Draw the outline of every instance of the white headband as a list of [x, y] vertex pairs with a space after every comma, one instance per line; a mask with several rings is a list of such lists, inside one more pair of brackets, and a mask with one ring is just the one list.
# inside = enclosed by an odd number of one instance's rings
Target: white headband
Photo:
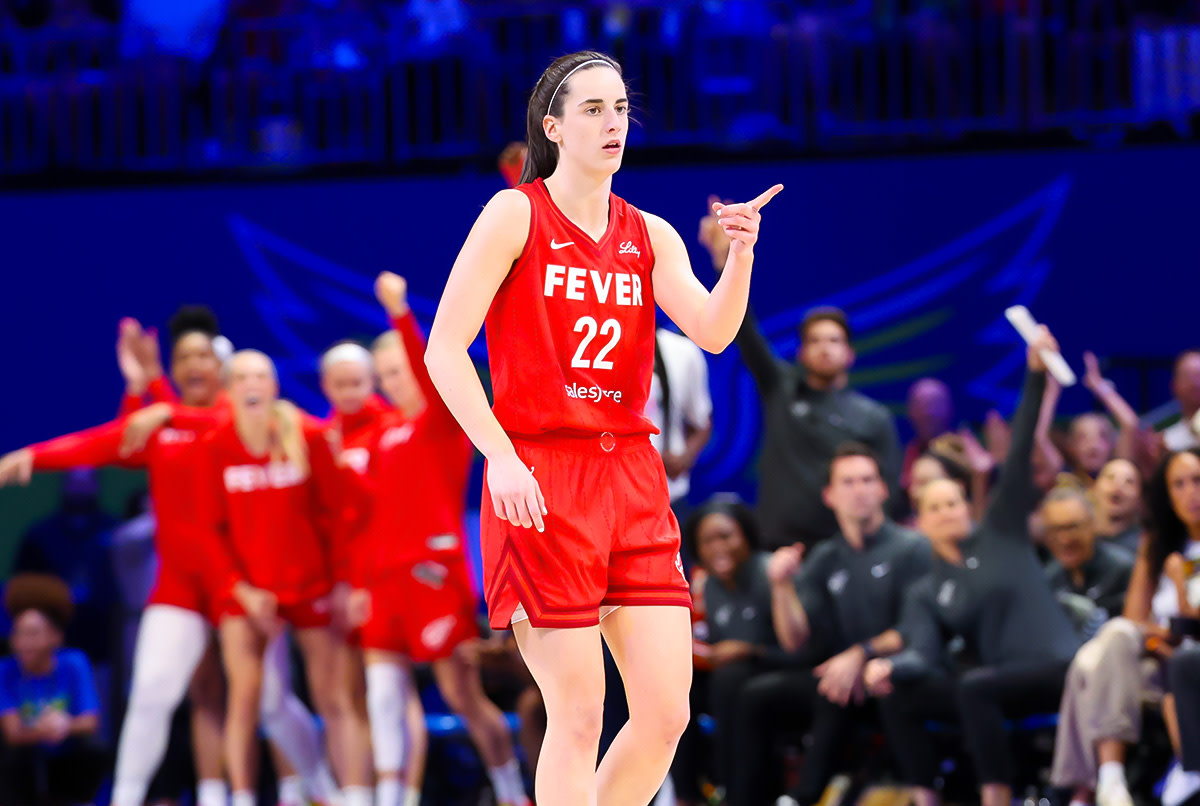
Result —
[[578, 65], [567, 73], [558, 84], [553, 92], [547, 108], [547, 115], [550, 115], [557, 93], [568, 79], [577, 71], [589, 65], [597, 64], [612, 65], [607, 60], [599, 59], [593, 59], [584, 62]]
[[235, 351], [232, 342], [226, 337], [222, 335], [218, 335], [212, 338], [212, 344], [213, 350], [218, 359], [223, 363], [229, 359]]
[[345, 362], [358, 364], [369, 370], [373, 369], [373, 360], [370, 353], [362, 346], [355, 343], [347, 342], [336, 346], [328, 350], [323, 356], [320, 363], [320, 368], [323, 373], [335, 364]]

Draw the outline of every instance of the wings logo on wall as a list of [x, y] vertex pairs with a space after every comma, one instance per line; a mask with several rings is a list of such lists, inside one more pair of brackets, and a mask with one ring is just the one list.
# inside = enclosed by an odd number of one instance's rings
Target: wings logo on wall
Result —
[[[283, 393], [310, 412], [324, 412], [328, 406], [319, 388], [317, 363], [331, 342], [321, 340], [314, 334], [333, 334], [334, 339], [349, 338], [368, 344], [389, 325], [373, 291], [375, 272], [353, 269], [314, 253], [236, 214], [229, 216], [229, 228], [260, 286], [252, 291], [253, 303], [264, 325], [278, 343], [262, 346], [275, 360]], [[409, 288], [409, 305], [427, 332], [438, 301], [415, 293]], [[486, 354], [481, 337], [471, 348], [472, 357], [486, 372]]]
[[[977, 420], [990, 406], [1009, 411], [1019, 391], [1024, 349], [1002, 314], [1007, 307], [1018, 302], [1032, 307], [1052, 265], [1042, 251], [1061, 214], [1070, 190], [1070, 179], [1064, 175], [1008, 209], [925, 254], [863, 282], [817, 299], [795, 299], [791, 306], [763, 311], [762, 328], [782, 359], [791, 360], [798, 346], [797, 321], [814, 305], [835, 305], [845, 310], [855, 331], [858, 360], [851, 382], [865, 393], [899, 409], [910, 382], [929, 374], [944, 378], [955, 391], [958, 415]], [[312, 412], [327, 409], [317, 383], [316, 362], [328, 343], [320, 339], [326, 334], [368, 341], [388, 325], [373, 296], [373, 271], [344, 266], [235, 214], [228, 218], [229, 227], [259, 285], [252, 292], [255, 307], [276, 344], [262, 346], [275, 357], [285, 393]], [[694, 485], [700, 493], [735, 485], [751, 471], [760, 433], [760, 408], [756, 389], [733, 347], [723, 355], [710, 358], [710, 380], [714, 401], [714, 436], [697, 469]], [[436, 300], [410, 292], [410, 304], [426, 329], [436, 308]], [[482, 337], [472, 346], [472, 358], [486, 372], [486, 356]], [[760, 289], [754, 296], [761, 306], [767, 297]]]

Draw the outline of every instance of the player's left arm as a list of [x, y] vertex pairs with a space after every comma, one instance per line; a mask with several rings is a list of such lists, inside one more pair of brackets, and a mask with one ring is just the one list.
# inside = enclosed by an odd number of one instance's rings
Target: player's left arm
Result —
[[719, 353], [732, 342], [745, 317], [753, 258], [753, 247], [757, 241], [761, 219], [760, 209], [782, 189], [783, 185], [776, 185], [750, 202], [726, 205], [714, 201], [713, 208], [719, 217], [719, 223], [732, 242], [725, 267], [711, 293], [696, 278], [683, 240], [671, 225], [657, 216], [643, 213], [655, 256], [652, 279], [655, 298], [664, 311], [693, 342], [708, 352]]

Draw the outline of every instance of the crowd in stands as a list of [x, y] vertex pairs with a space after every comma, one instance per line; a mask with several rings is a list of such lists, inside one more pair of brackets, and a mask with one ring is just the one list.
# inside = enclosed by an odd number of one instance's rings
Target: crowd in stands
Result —
[[[764, 426], [755, 505], [722, 495], [700, 503], [689, 496], [689, 474], [713, 431], [706, 362], [698, 347], [666, 328], [658, 333], [650, 409], [683, 538], [694, 603], [693, 719], [657, 804], [753, 806], [850, 802], [869, 789], [928, 806], [944, 801], [1006, 806], [1029, 790], [1075, 806], [1183, 805], [1200, 790], [1200, 351], [1180, 352], [1172, 380], [1181, 418], [1160, 432], [1145, 426], [1089, 354], [1083, 380], [1098, 409], [1057, 425], [1058, 387], [1031, 348], [1019, 405], [1008, 423], [994, 411], [978, 432], [955, 426], [952, 390], [933, 377], [912, 384], [906, 413], [914, 438], [905, 446], [890, 411], [851, 387], [854, 326], [839, 309], [817, 307], [800, 322], [797, 355], [778, 356], [749, 312], [735, 343], [760, 392]], [[441, 617], [393, 632], [393, 623], [466, 582], [458, 528], [432, 550], [398, 565], [372, 536], [393, 497], [419, 510], [408, 490], [430, 465], [407, 465], [388, 451], [414, 441], [442, 410], [412, 353], [422, 345], [400, 278], [384, 273], [376, 291], [396, 328], [371, 346], [336, 344], [321, 361], [322, 382], [334, 414], [318, 423], [277, 398], [269, 358], [249, 350], [229, 356], [213, 320], [187, 310], [171, 329], [171, 380], [163, 375], [156, 332], [124, 320], [117, 355], [128, 389], [119, 420], [97, 429], [13, 452], [0, 459], [0, 484], [27, 482], [32, 471], [64, 468], [61, 510], [24, 535], [6, 591], [11, 656], [0, 662], [1, 804], [93, 802], [113, 766], [123, 719], [154, 728], [135, 749], [152, 757], [139, 777], [119, 758], [113, 803], [135, 806], [154, 800], [250, 806], [259, 785], [257, 728], [262, 729], [279, 803], [409, 804], [458, 802], [450, 780], [479, 782], [504, 806], [527, 804], [524, 785], [538, 761], [545, 711], [509, 636]], [[224, 486], [303, 491], [301, 514], [276, 543], [223, 556], [192, 523], [165, 522], [167, 461], [193, 441], [224, 456]], [[147, 466], [152, 496], [134, 495], [119, 525], [98, 508], [94, 464]], [[228, 584], [229, 601], [189, 603], [162, 588], [188, 565], [167, 537], [206, 559], [212, 597]], [[241, 536], [249, 504], [229, 498], [195, 504], [194, 518], [227, 536]], [[252, 474], [253, 411], [264, 403], [274, 419], [261, 444], [275, 458]], [[375, 485], [366, 504], [322, 503], [356, 472]], [[465, 476], [454, 446], [441, 446], [461, 525]], [[721, 268], [728, 246], [711, 216], [701, 222], [701, 242]], [[301, 529], [313, 531], [327, 565], [305, 580]], [[623, 692], [610, 684], [606, 717], [620, 726]], [[364, 519], [366, 537], [352, 547], [341, 519]], [[181, 665], [151, 691], [139, 689], [138, 674], [165, 673]], [[368, 415], [380, 418], [379, 430], [358, 430]], [[196, 475], [196, 499], [214, 495]], [[477, 751], [445, 753], [448, 740]], [[148, 623], [168, 631], [147, 643]], [[459, 731], [437, 728], [440, 711]], [[388, 601], [381, 585], [404, 592]]]

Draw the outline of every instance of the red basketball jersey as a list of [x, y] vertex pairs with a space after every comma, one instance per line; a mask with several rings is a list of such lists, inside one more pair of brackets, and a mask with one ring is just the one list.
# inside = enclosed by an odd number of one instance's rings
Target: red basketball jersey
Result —
[[517, 187], [529, 197], [532, 218], [525, 247], [499, 289], [486, 318], [486, 334], [494, 397], [494, 413], [508, 434], [530, 436], [557, 431], [596, 434], [630, 435], [656, 432], [654, 426], [644, 415], [653, 370], [655, 314], [651, 277], [655, 261], [644, 219], [637, 209], [611, 193], [608, 228], [598, 243], [570, 221], [555, 205], [541, 179]]

